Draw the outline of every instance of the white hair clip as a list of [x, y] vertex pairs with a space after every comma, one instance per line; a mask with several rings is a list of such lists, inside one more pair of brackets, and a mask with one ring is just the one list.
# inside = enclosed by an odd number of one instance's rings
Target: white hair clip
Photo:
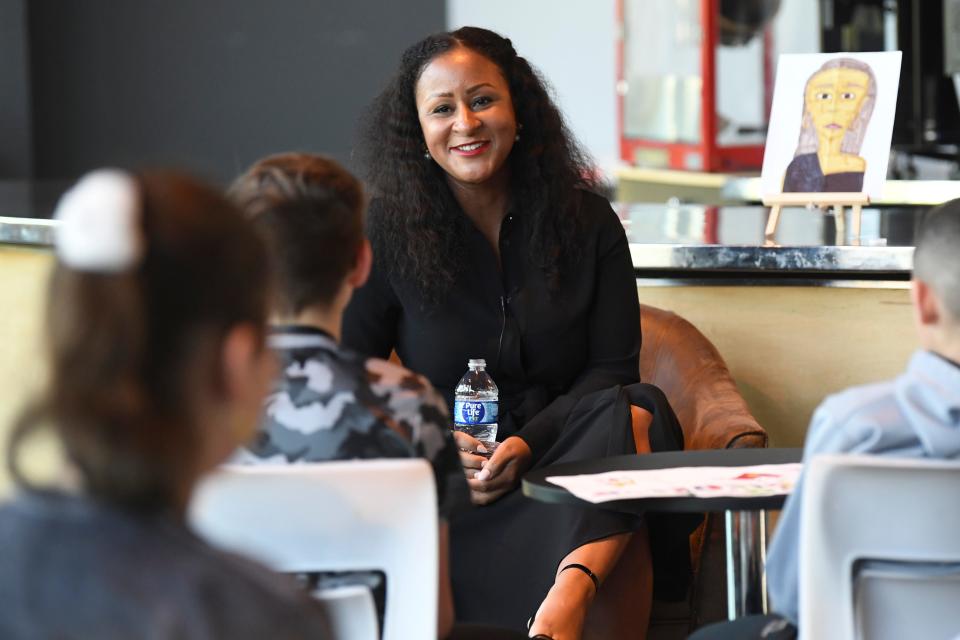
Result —
[[66, 266], [81, 271], [112, 273], [122, 272], [136, 265], [143, 257], [145, 242], [140, 220], [141, 216], [140, 192], [135, 179], [124, 171], [104, 169], [89, 173], [63, 195], [58, 204], [54, 216], [59, 221], [55, 243], [57, 256]]

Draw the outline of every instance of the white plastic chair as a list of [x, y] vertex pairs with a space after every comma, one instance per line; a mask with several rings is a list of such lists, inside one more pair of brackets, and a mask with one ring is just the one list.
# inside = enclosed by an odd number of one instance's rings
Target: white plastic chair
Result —
[[[437, 634], [438, 548], [436, 490], [430, 465], [422, 459], [336, 461], [301, 465], [224, 466], [203, 481], [191, 502], [190, 519], [197, 532], [215, 545], [255, 558], [281, 572], [380, 570], [386, 574], [386, 598], [383, 640], [434, 639]], [[352, 640], [369, 636], [363, 624], [336, 635]], [[354, 614], [334, 614], [334, 618], [350, 620]], [[356, 607], [356, 597], [349, 600]]]
[[319, 589], [313, 592], [313, 596], [324, 603], [328, 617], [329, 626], [334, 638], [346, 640], [377, 640], [380, 636], [376, 605], [370, 589], [360, 584], [340, 587]]
[[853, 640], [863, 638], [871, 640], [914, 638], [950, 640], [960, 629], [960, 462], [856, 455], [815, 456], [805, 470], [805, 490], [801, 507], [799, 629], [802, 638]]

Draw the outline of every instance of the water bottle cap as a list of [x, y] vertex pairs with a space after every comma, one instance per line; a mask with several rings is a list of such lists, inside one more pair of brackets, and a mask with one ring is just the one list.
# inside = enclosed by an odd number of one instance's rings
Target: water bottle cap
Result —
[[468, 367], [471, 369], [485, 368], [486, 364], [485, 359], [469, 359], [468, 363]]

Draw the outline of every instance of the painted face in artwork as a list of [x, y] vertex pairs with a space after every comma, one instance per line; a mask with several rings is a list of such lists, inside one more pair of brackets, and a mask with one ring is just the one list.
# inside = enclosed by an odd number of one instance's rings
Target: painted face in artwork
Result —
[[841, 140], [860, 112], [868, 90], [869, 78], [865, 72], [859, 70], [846, 68], [831, 68], [816, 73], [807, 84], [805, 95], [806, 108], [813, 120], [821, 148], [826, 147], [832, 142]]
[[420, 123], [428, 152], [454, 182], [473, 185], [483, 184], [503, 171], [517, 134], [517, 124], [509, 87], [499, 68], [487, 58], [467, 48], [457, 48], [437, 57], [425, 67], [415, 87], [415, 98]]

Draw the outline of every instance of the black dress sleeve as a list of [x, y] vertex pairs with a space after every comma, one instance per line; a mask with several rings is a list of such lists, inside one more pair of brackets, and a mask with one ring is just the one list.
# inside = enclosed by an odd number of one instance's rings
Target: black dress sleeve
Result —
[[[342, 344], [356, 352], [367, 356], [386, 359], [397, 344], [397, 330], [401, 309], [399, 300], [387, 275], [383, 261], [377, 257], [377, 250], [374, 246], [373, 266], [367, 282], [355, 291], [351, 300], [344, 313], [341, 340]], [[371, 224], [375, 223], [371, 216]]]
[[554, 444], [563, 428], [568, 414], [580, 398], [589, 393], [614, 386], [639, 382], [639, 356], [641, 341], [639, 304], [633, 265], [626, 236], [622, 224], [605, 199], [602, 212], [596, 213], [600, 218], [594, 290], [594, 299], [587, 326], [588, 360], [583, 370], [566, 392], [556, 398], [541, 411], [531, 418], [517, 434], [531, 447], [534, 463]]

